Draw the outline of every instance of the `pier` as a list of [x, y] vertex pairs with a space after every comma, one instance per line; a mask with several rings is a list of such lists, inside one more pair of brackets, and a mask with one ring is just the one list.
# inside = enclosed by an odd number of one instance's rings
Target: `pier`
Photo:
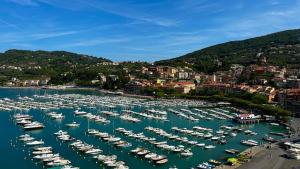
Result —
[[233, 118], [233, 121], [241, 124], [254, 124], [258, 123], [263, 119], [239, 119], [235, 118], [234, 120]]
[[248, 114], [244, 113], [246, 114], [239, 114], [235, 119], [234, 117], [233, 121], [241, 124], [252, 124], [259, 123], [262, 119], [260, 115], [256, 115], [247, 113]]

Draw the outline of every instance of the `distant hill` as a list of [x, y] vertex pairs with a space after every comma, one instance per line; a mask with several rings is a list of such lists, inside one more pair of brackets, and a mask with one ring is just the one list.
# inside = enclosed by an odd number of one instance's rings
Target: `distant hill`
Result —
[[63, 51], [40, 51], [18, 50], [13, 49], [0, 54], [0, 84], [5, 82], [11, 78], [15, 77], [19, 79], [39, 79], [47, 77], [51, 77], [51, 79], [55, 79], [60, 78], [58, 81], [61, 83], [66, 82], [70, 82], [79, 77], [77, 76], [82, 76], [81, 80], [82, 79], [86, 78], [90, 80], [97, 76], [97, 72], [102, 62], [111, 62], [110, 60], [102, 58], [95, 57]]
[[277, 65], [281, 66], [290, 64], [297, 67], [300, 67], [300, 29], [296, 29], [294, 30], [289, 30], [275, 33], [264, 36], [238, 41], [233, 41], [208, 47], [173, 59], [158, 61], [154, 63], [157, 65], [183, 66], [187, 65], [192, 67], [196, 70], [205, 72], [210, 73], [219, 70], [228, 70], [231, 64], [237, 64], [248, 65], [252, 64], [257, 63], [259, 59], [258, 57], [266, 57], [269, 64]]
[[86, 55], [79, 54], [63, 51], [42, 51], [18, 50], [12, 49], [14, 50], [9, 50], [3, 53], [0, 53], [0, 64], [4, 64], [17, 66], [21, 66], [21, 67], [25, 65], [28, 66], [62, 66], [77, 65], [92, 65], [97, 63], [106, 62], [111, 62], [110, 60], [102, 58], [94, 57]]

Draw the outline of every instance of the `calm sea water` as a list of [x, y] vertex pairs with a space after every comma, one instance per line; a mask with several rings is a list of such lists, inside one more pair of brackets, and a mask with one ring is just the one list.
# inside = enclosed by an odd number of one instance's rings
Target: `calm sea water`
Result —
[[[45, 140], [45, 145], [53, 147], [55, 153], [59, 153], [64, 157], [72, 162], [72, 165], [85, 169], [105, 168], [92, 159], [82, 156], [69, 147], [67, 143], [62, 143], [56, 139], [53, 133], [61, 129], [69, 132], [71, 136], [84, 141], [97, 147], [103, 150], [104, 154], [112, 154], [117, 155], [119, 160], [125, 161], [130, 168], [144, 169], [157, 168], [168, 168], [175, 165], [179, 168], [189, 168], [195, 166], [200, 163], [213, 159], [222, 161], [231, 156], [225, 153], [223, 149], [228, 149], [232, 148], [244, 151], [247, 147], [240, 144], [240, 140], [245, 139], [254, 139], [261, 142], [261, 138], [267, 133], [271, 131], [276, 132], [281, 132], [285, 131], [283, 127], [278, 126], [274, 126], [264, 123], [242, 126], [258, 133], [259, 135], [251, 136], [240, 133], [237, 137], [233, 138], [227, 139], [228, 143], [224, 145], [217, 144], [217, 148], [209, 150], [205, 150], [198, 147], [191, 147], [194, 154], [191, 158], [185, 158], [173, 153], [158, 149], [151, 145], [132, 139], [126, 137], [114, 131], [115, 128], [120, 127], [133, 130], [135, 133], [144, 132], [145, 136], [155, 137], [160, 141], [165, 139], [144, 130], [144, 128], [150, 125], [154, 127], [158, 127], [163, 129], [168, 132], [171, 132], [171, 127], [177, 126], [177, 127], [190, 129], [196, 125], [204, 127], [212, 128], [217, 131], [221, 125], [237, 125], [228, 120], [217, 120], [209, 121], [201, 120], [198, 122], [192, 122], [178, 117], [169, 112], [168, 116], [169, 122], [162, 122], [144, 119], [141, 123], [132, 123], [123, 121], [118, 118], [109, 118], [112, 122], [106, 126], [98, 123], [89, 122], [90, 127], [116, 135], [133, 144], [132, 148], [126, 148], [122, 149], [113, 147], [113, 146], [94, 137], [85, 135], [85, 132], [88, 127], [88, 123], [86, 119], [79, 117], [74, 117], [72, 109], [61, 109], [57, 112], [63, 113], [66, 117], [63, 121], [55, 121], [46, 116], [39, 110], [32, 110], [28, 113], [33, 115], [34, 119], [43, 123], [46, 127], [42, 130], [29, 132], [34, 138]], [[0, 112], [0, 131], [1, 129], [0, 149], [1, 159], [0, 157], [1, 168], [12, 169], [23, 169], [44, 168], [41, 164], [31, 159], [28, 149], [15, 138], [25, 132], [12, 121], [12, 113], [6, 112]], [[31, 96], [35, 94], [42, 95], [46, 93], [51, 94], [65, 94], [69, 93], [102, 95], [93, 91], [65, 90], [18, 89], [0, 89], [0, 98], [9, 98], [14, 99], [20, 96]], [[146, 160], [135, 157], [129, 154], [129, 150], [138, 146], [142, 146], [161, 154], [167, 155], [169, 160], [167, 164], [160, 166], [155, 166]], [[64, 127], [64, 124], [74, 121], [81, 123], [79, 128], [72, 129]], [[198, 138], [188, 137], [189, 139], [209, 144], [214, 143], [209, 140]], [[90, 110], [82, 108], [85, 110], [94, 113], [100, 110]], [[133, 111], [140, 111], [144, 108], [134, 108]], [[171, 144], [178, 145], [175, 141], [167, 141]]]

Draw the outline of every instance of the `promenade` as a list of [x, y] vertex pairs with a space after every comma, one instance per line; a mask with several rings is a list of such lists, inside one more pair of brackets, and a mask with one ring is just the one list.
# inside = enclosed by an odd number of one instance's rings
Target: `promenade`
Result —
[[282, 149], [276, 145], [270, 149], [266, 149], [257, 153], [250, 161], [237, 168], [240, 169], [291, 169], [300, 167], [300, 161], [298, 160], [293, 159], [289, 159], [285, 157], [286, 152]]
[[[300, 169], [300, 160], [298, 160], [286, 158], [286, 151], [278, 146], [280, 144], [278, 143], [276, 144], [272, 144], [271, 148], [266, 148], [266, 146], [260, 146], [251, 148], [246, 150], [242, 153], [247, 153], [251, 152], [252, 157], [250, 161], [234, 166], [230, 166], [224, 165], [217, 167], [217, 169]], [[280, 141], [280, 142], [300, 140], [299, 134], [300, 124], [300, 120], [299, 118], [295, 118], [291, 121], [290, 126], [293, 132], [293, 135], [291, 135], [291, 138], [287, 138]]]

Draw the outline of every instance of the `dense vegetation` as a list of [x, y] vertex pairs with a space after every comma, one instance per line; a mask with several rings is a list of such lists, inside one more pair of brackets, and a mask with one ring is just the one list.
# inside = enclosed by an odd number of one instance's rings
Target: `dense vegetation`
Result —
[[[0, 53], [0, 84], [3, 84], [14, 77], [20, 80], [51, 78], [50, 83], [55, 85], [66, 84], [75, 84], [81, 86], [102, 86], [107, 89], [118, 89], [123, 87], [128, 81], [128, 73], [139, 77], [138, 70], [141, 66], [148, 65], [148, 63], [142, 62], [124, 62], [119, 65], [107, 65], [102, 63], [105, 62], [111, 63], [110, 60], [99, 57], [95, 57], [63, 51], [52, 51], [54, 52], [45, 51], [12, 50], [11, 50], [9, 50], [3, 53]], [[115, 80], [108, 78], [106, 84], [92, 83], [92, 80], [99, 80], [100, 75], [108, 76], [112, 74], [119, 77]]]
[[[3, 53], [0, 53], [0, 67], [1, 65], [0, 74], [1, 78], [8, 78], [15, 77], [21, 80], [24, 79], [39, 79], [42, 77], [53, 77], [54, 80], [57, 79], [55, 82], [60, 83], [66, 82], [72, 79], [72, 75], [74, 75], [74, 71], [83, 71], [103, 62], [111, 62], [110, 60], [84, 55], [62, 51], [55, 51], [51, 52], [45, 51], [38, 51], [16, 50], [9, 50]], [[59, 79], [58, 76], [64, 76], [64, 78]]]
[[240, 41], [233, 41], [213, 46], [187, 54], [183, 56], [168, 60], [164, 60], [156, 62], [155, 64], [160, 65], [187, 66], [193, 67], [196, 70], [205, 72], [210, 73], [219, 70], [228, 70], [231, 64], [241, 64], [246, 66], [252, 64], [257, 63], [258, 59], [257, 54], [261, 53], [267, 58], [267, 62], [273, 65], [284, 66], [288, 65], [295, 66], [299, 68], [300, 62], [300, 29], [284, 31], [263, 36]]
[[9, 50], [3, 53], [0, 53], [0, 64], [12, 65], [17, 66], [55, 66], [59, 68], [70, 65], [93, 65], [93, 64], [105, 61], [107, 62], [111, 62], [110, 60], [99, 57], [94, 57], [86, 55], [79, 54], [63, 51], [39, 51], [19, 50]]

